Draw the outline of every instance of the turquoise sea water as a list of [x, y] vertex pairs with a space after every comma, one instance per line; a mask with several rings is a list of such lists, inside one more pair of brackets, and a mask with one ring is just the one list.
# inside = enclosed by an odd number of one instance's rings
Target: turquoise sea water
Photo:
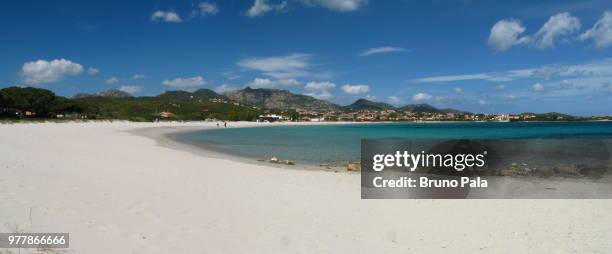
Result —
[[568, 139], [577, 138], [612, 139], [612, 122], [514, 122], [510, 123], [492, 122], [463, 122], [459, 123], [397, 123], [291, 126], [277, 126], [246, 128], [222, 128], [211, 130], [178, 134], [176, 138], [180, 141], [240, 156], [261, 159], [266, 159], [274, 156], [284, 159], [295, 160], [299, 162], [315, 164], [328, 161], [353, 160], [358, 160], [360, 153], [360, 140], [376, 138], [449, 139], [467, 138], [472, 139]]

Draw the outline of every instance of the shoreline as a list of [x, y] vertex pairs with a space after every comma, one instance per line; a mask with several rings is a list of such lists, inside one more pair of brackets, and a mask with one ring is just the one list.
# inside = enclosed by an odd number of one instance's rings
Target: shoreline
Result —
[[[156, 141], [159, 146], [175, 149], [191, 153], [197, 156], [225, 159], [260, 166], [268, 166], [276, 168], [299, 170], [309, 170], [322, 171], [334, 173], [360, 173], [356, 172], [347, 171], [346, 166], [333, 166], [327, 167], [314, 164], [307, 164], [296, 160], [295, 165], [289, 165], [278, 163], [270, 163], [268, 158], [258, 158], [243, 156], [225, 152], [203, 145], [191, 144], [187, 142], [182, 142], [176, 139], [175, 135], [179, 133], [184, 133], [206, 131], [225, 128], [213, 126], [173, 127], [153, 127], [130, 130], [129, 133], [147, 137]], [[236, 123], [243, 123], [237, 126], [230, 126], [226, 128], [261, 128], [280, 126], [313, 125], [330, 125], [330, 123], [320, 122], [309, 122], [297, 123], [293, 122], [283, 123], [266, 123], [244, 122], [233, 122]], [[331, 122], [331, 124], [355, 124], [352, 122]], [[282, 160], [286, 158], [278, 158]]]
[[[341, 172], [356, 173], [347, 170], [347, 165], [353, 161], [336, 159], [331, 161], [305, 162], [298, 160], [293, 161], [296, 165], [288, 165], [280, 163], [270, 163], [269, 158], [276, 157], [280, 160], [289, 159], [272, 154], [268, 157], [243, 155], [231, 152], [233, 151], [217, 147], [213, 144], [202, 142], [191, 142], [188, 140], [176, 138], [178, 134], [187, 134], [191, 132], [203, 132], [215, 130], [221, 130], [247, 128], [260, 128], [286, 126], [310, 126], [333, 125], [351, 125], [360, 123], [348, 122], [334, 122], [330, 123], [322, 122], [291, 122], [269, 123], [247, 122], [237, 122], [236, 127], [230, 124], [229, 128], [219, 127], [212, 125], [197, 127], [180, 127], [148, 128], [133, 130], [131, 133], [148, 137], [158, 141], [159, 145], [192, 153], [200, 156], [222, 158], [257, 165], [267, 165], [280, 168], [312, 170], [318, 170], [337, 173]], [[587, 175], [565, 175], [561, 174], [553, 175], [548, 175], [543, 171], [543, 176], [539, 175], [528, 174], [504, 175], [501, 173], [491, 175], [485, 174], [480, 176], [496, 176], [512, 178], [524, 180], [527, 179], [544, 179], [573, 180], [577, 181], [592, 180], [595, 182], [600, 178], [593, 178]], [[504, 166], [496, 169], [510, 171], [509, 165]], [[539, 168], [543, 165], [530, 165], [530, 167], [536, 166]], [[525, 168], [527, 164], [523, 163]]]

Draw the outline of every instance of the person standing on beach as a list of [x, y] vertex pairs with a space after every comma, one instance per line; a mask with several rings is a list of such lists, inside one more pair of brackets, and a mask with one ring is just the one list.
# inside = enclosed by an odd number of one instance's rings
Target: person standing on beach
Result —
[[224, 127], [227, 127], [227, 123], [228, 122], [224, 121]]

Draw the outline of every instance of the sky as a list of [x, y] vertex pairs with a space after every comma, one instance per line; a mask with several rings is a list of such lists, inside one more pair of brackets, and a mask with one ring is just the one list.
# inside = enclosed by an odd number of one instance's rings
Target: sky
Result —
[[194, 90], [207, 87], [221, 93], [246, 87], [284, 89], [345, 105], [362, 98], [399, 105], [422, 103], [483, 113], [558, 112], [580, 115], [612, 114], [612, 1], [541, 1], [413, 0], [235, 0], [131, 1], [9, 1], [0, 2], [3, 13], [0, 18], [0, 87], [29, 86], [45, 88], [63, 96], [71, 96], [80, 92], [93, 93], [114, 87], [138, 96], [156, 95], [168, 90]]

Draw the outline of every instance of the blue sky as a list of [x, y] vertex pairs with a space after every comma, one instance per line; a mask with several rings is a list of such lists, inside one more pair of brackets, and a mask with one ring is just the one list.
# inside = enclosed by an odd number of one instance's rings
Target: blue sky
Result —
[[465, 1], [271, 0], [209, 1], [5, 1], [1, 3], [4, 13], [0, 18], [0, 88], [14, 85], [46, 88], [66, 97], [79, 92], [94, 92], [117, 87], [136, 95], [155, 95], [167, 90], [209, 88], [221, 92], [248, 86], [287, 89], [296, 93], [308, 94], [340, 104], [347, 104], [361, 97], [396, 104], [422, 103], [486, 113], [555, 111], [580, 115], [612, 114], [612, 1]]

